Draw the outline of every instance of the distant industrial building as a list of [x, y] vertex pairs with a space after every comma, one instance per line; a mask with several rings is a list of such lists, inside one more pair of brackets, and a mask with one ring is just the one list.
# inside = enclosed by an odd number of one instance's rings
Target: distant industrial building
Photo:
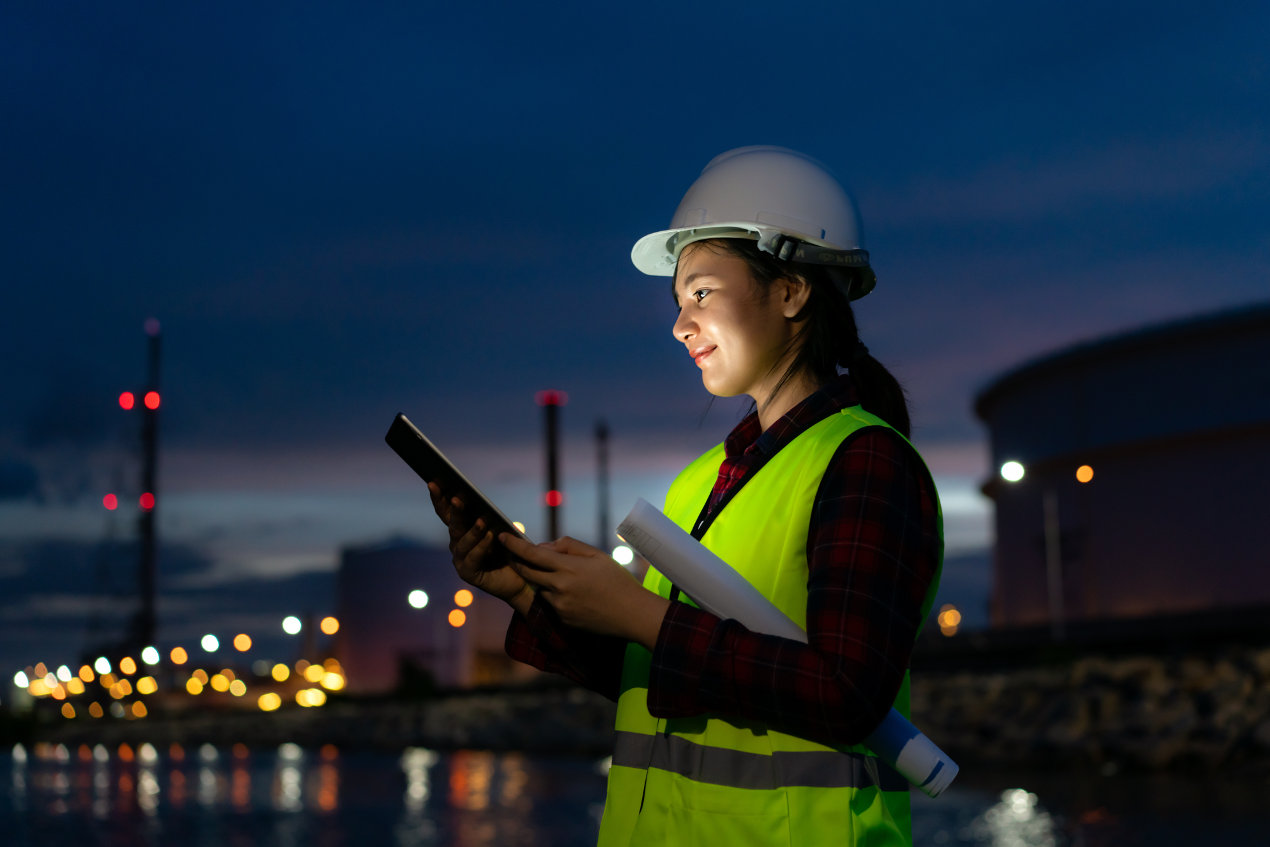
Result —
[[533, 677], [537, 672], [508, 658], [502, 645], [512, 611], [505, 603], [472, 590], [457, 577], [447, 549], [427, 546], [407, 539], [393, 539], [380, 544], [343, 549], [336, 584], [337, 615], [341, 623], [336, 654], [346, 673], [348, 691], [355, 694], [385, 693], [426, 681], [441, 687], [464, 687], [513, 681]]
[[[1270, 509], [1270, 304], [1260, 304], [1219, 314], [1157, 326], [1075, 346], [1008, 372], [980, 392], [974, 410], [989, 428], [994, 474], [982, 489], [995, 503], [996, 541], [990, 615], [993, 626], [1062, 625], [1270, 605], [1270, 547], [1264, 529]], [[1011, 462], [1006, 475], [1020, 478], [1011, 483], [994, 472]]]

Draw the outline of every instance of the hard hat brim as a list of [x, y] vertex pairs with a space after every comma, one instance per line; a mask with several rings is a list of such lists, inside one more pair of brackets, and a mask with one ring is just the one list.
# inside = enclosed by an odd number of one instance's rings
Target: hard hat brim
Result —
[[732, 238], [752, 240], [762, 240], [764, 236], [783, 234], [802, 242], [838, 249], [820, 239], [784, 228], [773, 227], [742, 221], [735, 221], [674, 228], [649, 234], [639, 239], [632, 248], [631, 259], [636, 268], [647, 275], [658, 276], [673, 276], [680, 254], [685, 247], [698, 241], [720, 238]]

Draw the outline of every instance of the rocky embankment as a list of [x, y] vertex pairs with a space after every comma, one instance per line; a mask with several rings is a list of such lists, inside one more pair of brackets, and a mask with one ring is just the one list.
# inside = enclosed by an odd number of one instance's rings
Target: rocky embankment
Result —
[[951, 755], [1008, 764], [1069, 763], [1117, 765], [1155, 769], [1173, 767], [1221, 767], [1270, 763], [1270, 647], [1225, 646], [1220, 649], [1164, 656], [1138, 655], [1072, 658], [1029, 667], [942, 671], [926, 668], [913, 675], [913, 721]]
[[266, 714], [255, 711], [203, 711], [154, 715], [141, 721], [58, 721], [36, 731], [35, 739], [69, 745], [168, 744], [230, 746], [238, 743], [261, 748], [289, 742], [312, 748], [331, 743], [341, 748], [396, 750], [411, 746], [439, 749], [516, 750], [547, 754], [604, 756], [611, 752], [615, 704], [588, 691], [560, 686], [460, 692], [419, 701], [332, 699], [320, 709], [288, 709]]

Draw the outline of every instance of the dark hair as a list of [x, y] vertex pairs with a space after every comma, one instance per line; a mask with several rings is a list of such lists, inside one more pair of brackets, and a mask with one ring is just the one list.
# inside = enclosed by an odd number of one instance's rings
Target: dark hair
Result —
[[834, 269], [824, 266], [782, 261], [760, 249], [754, 240], [727, 238], [700, 242], [703, 246], [741, 259], [746, 262], [762, 296], [766, 297], [777, 280], [799, 277], [810, 285], [808, 302], [794, 319], [802, 324], [790, 344], [798, 350], [772, 392], [773, 398], [791, 378], [805, 372], [822, 385], [835, 377], [840, 366], [849, 369], [861, 406], [881, 418], [907, 438], [910, 433], [910, 420], [903, 388], [892, 374], [865, 349], [860, 341], [854, 314], [849, 301], [834, 279], [834, 274], [854, 274], [854, 270]]

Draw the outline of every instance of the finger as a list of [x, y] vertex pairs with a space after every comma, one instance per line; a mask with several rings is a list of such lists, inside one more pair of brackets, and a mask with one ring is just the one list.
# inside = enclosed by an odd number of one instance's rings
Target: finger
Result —
[[523, 561], [512, 559], [509, 564], [525, 581], [547, 593], [551, 591], [554, 584], [554, 576], [551, 572], [538, 569]]
[[494, 533], [482, 527], [483, 534], [481, 538], [471, 550], [471, 555], [480, 560], [484, 560], [488, 558], [494, 542]]
[[432, 504], [436, 513], [443, 521], [447, 520], [450, 508], [439, 486], [433, 482], [428, 482], [427, 487]]
[[500, 533], [499, 540], [510, 553], [532, 567], [551, 570], [555, 570], [555, 562], [551, 557], [555, 554], [546, 545], [536, 545], [509, 533]]
[[606, 556], [609, 554], [590, 545], [568, 536], [564, 536], [555, 540], [552, 544], [553, 549], [558, 552], [571, 555], [593, 556], [597, 555]]
[[456, 556], [467, 559], [479, 544], [489, 533], [482, 520], [478, 520], [454, 542], [452, 551]]

